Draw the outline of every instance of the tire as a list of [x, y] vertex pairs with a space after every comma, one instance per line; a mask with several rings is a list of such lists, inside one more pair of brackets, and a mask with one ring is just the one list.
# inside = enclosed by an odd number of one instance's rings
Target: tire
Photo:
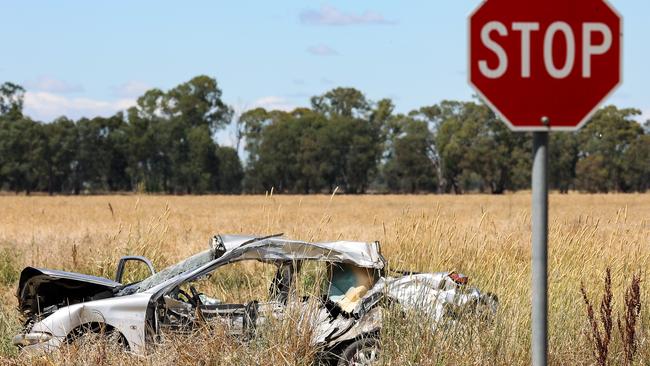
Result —
[[129, 347], [125, 337], [118, 331], [111, 327], [107, 327], [105, 324], [91, 323], [79, 327], [74, 330], [67, 336], [66, 343], [70, 345], [74, 345], [77, 347], [81, 347], [89, 341], [94, 341], [102, 339], [116, 345], [123, 350], [128, 351]]
[[339, 366], [351, 366], [372, 365], [376, 365], [380, 364], [380, 350], [378, 338], [371, 337], [369, 338], [363, 338], [355, 341], [346, 347], [343, 351], [337, 364]]

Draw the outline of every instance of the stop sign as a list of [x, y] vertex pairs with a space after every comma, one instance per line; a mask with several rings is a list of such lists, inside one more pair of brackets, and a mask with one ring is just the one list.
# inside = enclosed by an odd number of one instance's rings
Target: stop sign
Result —
[[576, 130], [584, 124], [602, 101], [620, 84], [621, 76], [622, 33], [620, 15], [604, 0], [487, 0], [482, 3], [469, 18], [469, 82], [483, 98], [513, 130], [524, 131]]

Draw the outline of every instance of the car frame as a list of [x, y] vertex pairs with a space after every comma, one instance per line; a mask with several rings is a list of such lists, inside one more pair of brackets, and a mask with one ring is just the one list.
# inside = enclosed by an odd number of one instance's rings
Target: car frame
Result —
[[[165, 331], [187, 331], [196, 328], [198, 323], [214, 319], [226, 322], [234, 334], [245, 340], [254, 337], [257, 326], [268, 316], [278, 317], [289, 304], [303, 304], [307, 300], [290, 296], [296, 276], [305, 261], [324, 262], [328, 270], [327, 293], [318, 299], [317, 306], [307, 319], [314, 328], [311, 344], [320, 350], [320, 355], [332, 356], [345, 362], [378, 357], [380, 331], [387, 298], [405, 310], [414, 309], [428, 315], [434, 326], [450, 314], [480, 308], [488, 309], [489, 313], [495, 313], [499, 302], [494, 295], [481, 293], [478, 289], [467, 286], [467, 276], [453, 272], [421, 273], [396, 271], [393, 276], [388, 276], [387, 263], [381, 253], [379, 242], [363, 242], [341, 241], [316, 243], [286, 239], [279, 234], [269, 236], [217, 235], [210, 240], [210, 248], [156, 273], [149, 259], [136, 256], [122, 257], [118, 263], [115, 280], [69, 272], [27, 267], [21, 273], [18, 289], [19, 309], [26, 320], [23, 332], [14, 337], [13, 343], [24, 351], [52, 351], [90, 332], [105, 331], [116, 335], [120, 342], [131, 351], [140, 354], [146, 353], [150, 345], [158, 343], [164, 338]], [[253, 260], [276, 265], [277, 270], [269, 290], [269, 301], [264, 303], [254, 301], [244, 304], [223, 304], [199, 294], [191, 284], [214, 273], [218, 268], [246, 260]], [[142, 261], [152, 273], [139, 283], [120, 284], [127, 261]], [[191, 294], [180, 289], [188, 284]]]

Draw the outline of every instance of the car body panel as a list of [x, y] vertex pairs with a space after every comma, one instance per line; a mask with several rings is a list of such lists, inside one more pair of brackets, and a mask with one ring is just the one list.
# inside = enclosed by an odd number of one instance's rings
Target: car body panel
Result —
[[35, 323], [27, 334], [42, 333], [47, 333], [53, 336], [48, 342], [26, 346], [26, 350], [33, 350], [38, 349], [51, 350], [63, 345], [73, 330], [88, 324], [105, 324], [118, 331], [127, 340], [129, 349], [135, 352], [145, 352], [145, 316], [151, 294], [143, 293], [128, 296], [111, 298], [76, 304], [61, 308], [42, 320]]

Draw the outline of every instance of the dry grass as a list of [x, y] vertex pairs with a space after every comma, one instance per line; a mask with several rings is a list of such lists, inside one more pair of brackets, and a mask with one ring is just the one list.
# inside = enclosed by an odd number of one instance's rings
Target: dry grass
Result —
[[[199, 197], [144, 196], [48, 197], [0, 197], [0, 251], [9, 250], [0, 260], [0, 353], [0, 363], [81, 364], [113, 363], [164, 364], [308, 364], [311, 358], [302, 338], [281, 325], [247, 347], [212, 334], [208, 343], [175, 341], [145, 358], [113, 353], [101, 344], [86, 352], [71, 350], [76, 356], [60, 354], [37, 359], [29, 359], [13, 354], [7, 338], [16, 330], [15, 270], [27, 265], [59, 268], [112, 277], [117, 258], [125, 254], [148, 255], [159, 268], [206, 247], [210, 236], [216, 233], [284, 233], [289, 237], [307, 240], [380, 240], [385, 255], [394, 267], [423, 271], [456, 270], [469, 275], [473, 285], [498, 294], [501, 306], [494, 324], [431, 331], [420, 322], [389, 317], [383, 345], [387, 364], [494, 365], [529, 365], [530, 315], [530, 195], [522, 193], [502, 196], [335, 196], [211, 196]], [[602, 290], [602, 276], [610, 266], [614, 314], [623, 314], [625, 289], [633, 274], [639, 272], [641, 277], [640, 299], [642, 304], [637, 336], [638, 348], [634, 365], [650, 364], [650, 314], [646, 305], [650, 303], [646, 281], [650, 256], [650, 195], [571, 195], [551, 195], [549, 269], [550, 300], [549, 304], [550, 360], [553, 365], [590, 365], [595, 363], [587, 334], [590, 327], [580, 289], [582, 281], [590, 298], [597, 298]], [[625, 353], [620, 335], [615, 331], [612, 336], [608, 357], [610, 364], [623, 364]], [[233, 278], [232, 285], [242, 284], [241, 278], [253, 278], [251, 269], [246, 276]]]

